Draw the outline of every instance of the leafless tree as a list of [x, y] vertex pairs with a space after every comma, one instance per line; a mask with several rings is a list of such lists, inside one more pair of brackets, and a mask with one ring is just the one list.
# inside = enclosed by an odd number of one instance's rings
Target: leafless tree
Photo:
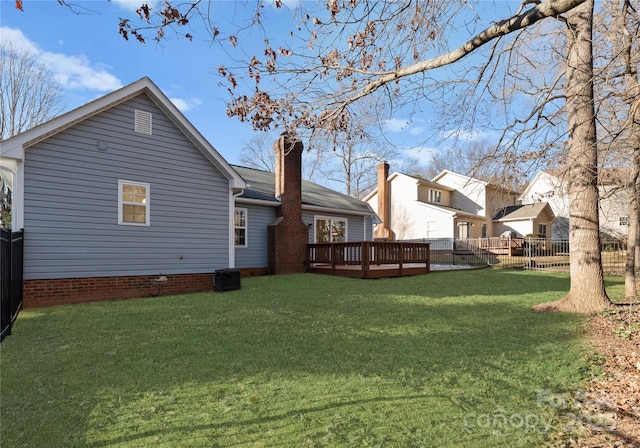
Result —
[[244, 143], [240, 157], [241, 163], [248, 167], [262, 170], [270, 172], [275, 172], [275, 153], [273, 149], [273, 142], [275, 141], [275, 137], [271, 138], [271, 135], [267, 133], [262, 133], [258, 134], [255, 134], [249, 141]]
[[[4, 140], [29, 129], [52, 118], [60, 113], [63, 107], [63, 99], [59, 84], [46, 67], [37, 60], [36, 56], [27, 49], [7, 40], [0, 38], [0, 103], [1, 107], [0, 120], [0, 141]], [[9, 226], [11, 221], [11, 175], [9, 171], [0, 169], [0, 225]]]
[[469, 142], [462, 142], [434, 154], [431, 161], [427, 172], [429, 178], [433, 178], [439, 173], [446, 169], [491, 183], [501, 185], [513, 191], [520, 191], [527, 177], [524, 171], [527, 167], [522, 163], [505, 164], [503, 158], [497, 151], [494, 144], [485, 140], [480, 140]]
[[0, 124], [1, 138], [3, 140], [25, 131], [58, 115], [63, 110], [63, 100], [59, 83], [46, 66], [39, 62], [36, 56], [27, 49], [7, 40], [0, 39], [0, 102], [2, 109]]
[[434, 177], [433, 172], [426, 166], [422, 165], [422, 161], [412, 157], [406, 157], [399, 161], [392, 167], [393, 171], [397, 171], [404, 174], [429, 180]]
[[351, 133], [342, 133], [338, 138], [316, 138], [314, 144], [333, 149], [327, 152], [326, 163], [319, 168], [326, 180], [334, 184], [342, 186], [342, 190], [348, 195], [357, 198], [362, 198], [377, 185], [376, 168], [378, 163], [392, 158], [395, 153], [394, 149], [387, 146], [381, 146], [370, 140], [353, 138]]
[[[305, 153], [303, 157], [303, 175], [305, 179], [338, 189], [350, 196], [360, 199], [376, 186], [376, 167], [379, 162], [392, 159], [396, 154], [393, 145], [385, 143], [385, 139], [375, 133], [377, 118], [369, 107], [358, 104], [358, 120], [350, 121], [350, 131], [330, 134], [320, 131], [305, 138]], [[275, 139], [274, 133], [261, 133], [255, 135], [242, 149], [241, 162], [248, 166], [273, 172], [275, 168], [275, 160], [272, 143]]]
[[380, 162], [393, 159], [396, 155], [395, 147], [380, 134], [379, 117], [380, 111], [376, 106], [372, 98], [368, 98], [354, 105], [351, 109], [354, 118], [348, 122], [348, 126], [346, 130], [330, 133], [319, 131], [314, 134], [311, 143], [317, 152], [326, 154], [322, 164], [319, 169], [325, 179], [335, 185], [340, 185], [342, 190], [348, 195], [357, 198], [362, 198], [375, 187], [377, 182], [376, 167]]
[[[241, 163], [248, 167], [275, 173], [275, 154], [273, 145], [279, 136], [275, 133], [262, 133], [256, 133], [249, 141], [244, 143], [240, 157]], [[319, 148], [312, 142], [306, 141], [304, 145], [305, 149], [302, 160], [302, 176], [306, 180], [318, 183], [322, 183], [324, 179], [321, 173], [321, 167], [326, 164], [326, 159], [331, 156], [323, 148]]]

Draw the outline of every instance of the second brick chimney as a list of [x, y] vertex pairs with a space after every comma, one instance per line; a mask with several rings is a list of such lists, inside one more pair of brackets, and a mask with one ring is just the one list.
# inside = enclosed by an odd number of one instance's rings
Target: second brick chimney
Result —
[[302, 219], [302, 196], [301, 185], [303, 144], [300, 140], [294, 139], [287, 134], [283, 134], [274, 144], [274, 149], [276, 156], [275, 194], [282, 204], [276, 209], [276, 219], [268, 228], [268, 263], [270, 273], [275, 274], [305, 272], [309, 229]]
[[378, 208], [377, 213], [382, 222], [376, 226], [374, 234], [374, 239], [394, 240], [394, 232], [390, 229], [391, 211], [390, 196], [391, 192], [388, 180], [389, 170], [389, 165], [386, 161], [378, 165]]

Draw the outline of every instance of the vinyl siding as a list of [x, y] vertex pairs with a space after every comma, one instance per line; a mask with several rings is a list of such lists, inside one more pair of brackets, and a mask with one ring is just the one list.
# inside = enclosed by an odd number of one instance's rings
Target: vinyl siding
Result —
[[[27, 149], [25, 160], [25, 279], [33, 279], [168, 274], [212, 272], [216, 269], [228, 267], [229, 249], [229, 182], [155, 105], [146, 95], [141, 95], [82, 122]], [[118, 225], [118, 179], [150, 183], [150, 227]], [[137, 134], [133, 130], [135, 108], [153, 113], [153, 135]], [[108, 148], [98, 149], [99, 141]]]
[[235, 247], [235, 266], [238, 268], [266, 268], [268, 265], [268, 226], [274, 221], [276, 208], [270, 207], [260, 206], [238, 202], [236, 205], [239, 208], [243, 208], [247, 209], [247, 222], [248, 226], [247, 233], [247, 247]]
[[507, 231], [511, 231], [515, 232], [517, 237], [523, 237], [529, 234], [536, 233], [538, 232], [534, 232], [534, 221], [524, 220], [522, 221], [516, 221], [501, 223], [495, 223], [494, 227], [496, 235], [499, 236], [503, 233]]

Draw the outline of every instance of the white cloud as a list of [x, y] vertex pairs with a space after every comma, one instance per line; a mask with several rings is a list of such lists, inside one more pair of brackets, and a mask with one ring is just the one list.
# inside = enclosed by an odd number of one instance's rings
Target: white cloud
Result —
[[385, 129], [391, 132], [397, 133], [403, 131], [410, 123], [408, 120], [404, 119], [391, 118], [384, 121], [384, 125]]
[[404, 157], [410, 159], [416, 160], [422, 165], [427, 165], [433, 158], [433, 154], [437, 152], [437, 148], [425, 146], [415, 146], [417, 147], [408, 148], [401, 151]]
[[186, 99], [174, 97], [170, 99], [172, 102], [180, 111], [184, 113], [202, 104], [201, 100], [197, 98]]
[[47, 66], [65, 89], [74, 90], [79, 89], [102, 92], [112, 91], [122, 87], [121, 81], [100, 64], [92, 63], [83, 55], [68, 55], [45, 51], [32, 42], [19, 30], [6, 27], [0, 27], [0, 33], [4, 39], [12, 42], [16, 45], [28, 50], [41, 62]]
[[460, 141], [469, 142], [487, 140], [491, 139], [493, 135], [489, 132], [482, 130], [475, 130], [471, 131], [462, 129], [454, 129], [443, 132], [443, 137], [446, 139], [454, 139]]
[[405, 131], [414, 136], [420, 135], [424, 132], [426, 128], [424, 124], [426, 122], [421, 119], [416, 119], [412, 120], [396, 118], [391, 118], [384, 121], [384, 127], [388, 132], [397, 133]]
[[39, 59], [49, 67], [65, 89], [80, 89], [93, 90], [102, 92], [115, 90], [123, 86], [117, 78], [102, 67], [96, 65], [92, 65], [86, 57], [82, 56], [69, 56], [59, 53], [43, 52], [39, 55]]
[[142, 5], [143, 1], [141, 0], [111, 0], [111, 2], [116, 4], [123, 8], [131, 11], [135, 11], [137, 9]]
[[26, 50], [35, 54], [39, 52], [38, 48], [33, 42], [29, 41], [19, 29], [15, 29], [2, 26], [0, 29], [0, 36], [2, 36], [2, 41], [11, 43], [19, 48]]
[[410, 128], [409, 129], [409, 133], [412, 135], [416, 136], [421, 134], [424, 132], [425, 128], [424, 126], [414, 126]]

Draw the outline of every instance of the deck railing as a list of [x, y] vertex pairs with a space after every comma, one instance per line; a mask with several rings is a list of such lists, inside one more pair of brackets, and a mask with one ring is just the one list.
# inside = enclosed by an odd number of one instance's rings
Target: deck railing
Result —
[[387, 242], [366, 241], [362, 242], [328, 243], [309, 244], [308, 251], [308, 261], [310, 267], [321, 265], [329, 265], [334, 273], [338, 266], [361, 266], [363, 277], [368, 277], [367, 273], [372, 266], [391, 265], [397, 266], [402, 276], [403, 267], [409, 264], [423, 264], [428, 270], [430, 263], [430, 244], [413, 242]]

